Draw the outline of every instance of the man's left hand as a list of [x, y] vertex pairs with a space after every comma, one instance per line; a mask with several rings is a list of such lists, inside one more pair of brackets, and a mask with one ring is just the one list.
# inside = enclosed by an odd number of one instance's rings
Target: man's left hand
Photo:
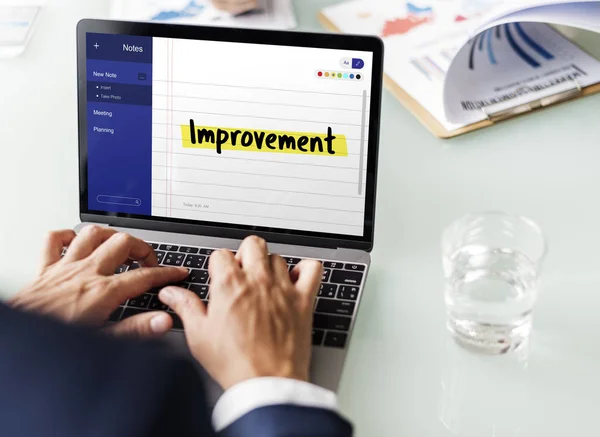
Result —
[[[159, 267], [154, 251], [150, 245], [125, 233], [119, 233], [112, 229], [92, 225], [85, 227], [78, 236], [71, 229], [49, 233], [42, 255], [41, 272], [36, 280], [12, 298], [8, 303], [15, 308], [51, 315], [66, 322], [98, 326], [104, 325], [112, 312], [126, 300], [140, 295], [152, 288], [182, 281], [188, 274], [188, 269], [173, 267]], [[115, 333], [143, 337], [164, 335], [172, 326], [172, 318], [166, 312], [149, 312], [131, 317], [107, 328]], [[115, 271], [121, 264], [136, 261], [144, 267], [116, 275]], [[66, 254], [61, 258], [63, 247], [68, 247]]]

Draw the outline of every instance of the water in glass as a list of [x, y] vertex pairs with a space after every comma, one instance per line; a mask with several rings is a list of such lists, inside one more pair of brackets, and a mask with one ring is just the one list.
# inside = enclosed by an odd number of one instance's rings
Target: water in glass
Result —
[[517, 348], [527, 339], [531, 328], [531, 313], [536, 299], [538, 287], [537, 266], [523, 253], [512, 249], [488, 247], [480, 245], [470, 245], [461, 248], [445, 260], [446, 282], [445, 296], [448, 314], [448, 327], [457, 341], [466, 347], [493, 354], [501, 354]]

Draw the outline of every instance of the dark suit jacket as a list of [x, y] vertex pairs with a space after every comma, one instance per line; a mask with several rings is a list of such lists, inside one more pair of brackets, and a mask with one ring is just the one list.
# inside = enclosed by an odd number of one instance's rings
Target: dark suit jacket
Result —
[[[168, 354], [159, 344], [113, 338], [88, 329], [63, 325], [51, 319], [14, 311], [0, 303], [0, 437], [150, 437], [215, 436], [204, 396], [201, 380], [191, 362]], [[279, 405], [257, 409], [247, 414], [218, 434], [223, 437], [309, 437], [347, 437], [352, 435], [352, 426], [337, 414], [326, 410], [288, 405]]]

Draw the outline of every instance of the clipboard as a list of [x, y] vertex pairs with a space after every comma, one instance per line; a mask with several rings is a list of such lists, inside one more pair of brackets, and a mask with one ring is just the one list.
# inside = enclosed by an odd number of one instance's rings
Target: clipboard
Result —
[[[548, 107], [593, 94], [600, 93], [600, 83], [583, 88], [574, 80], [571, 89], [517, 106], [495, 112], [482, 109], [486, 117], [485, 120], [454, 130], [449, 131], [419, 103], [386, 74], [384, 74], [383, 84], [399, 102], [420, 121], [419, 122], [438, 138], [446, 139], [455, 137], [487, 127], [523, 115], [539, 111]], [[331, 22], [324, 13], [319, 12], [318, 19], [323, 27], [333, 32], [340, 33], [340, 29]]]

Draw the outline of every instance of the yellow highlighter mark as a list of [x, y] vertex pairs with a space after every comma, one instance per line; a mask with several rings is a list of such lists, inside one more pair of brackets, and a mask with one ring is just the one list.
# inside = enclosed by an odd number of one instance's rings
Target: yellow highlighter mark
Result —
[[206, 127], [196, 128], [194, 121], [190, 120], [189, 125], [181, 125], [182, 143], [184, 148], [214, 149], [219, 154], [224, 150], [237, 150], [259, 152], [302, 154], [334, 156], [348, 156], [346, 135], [333, 135], [331, 127], [328, 128], [326, 134], [278, 131], [272, 131], [215, 127]]

